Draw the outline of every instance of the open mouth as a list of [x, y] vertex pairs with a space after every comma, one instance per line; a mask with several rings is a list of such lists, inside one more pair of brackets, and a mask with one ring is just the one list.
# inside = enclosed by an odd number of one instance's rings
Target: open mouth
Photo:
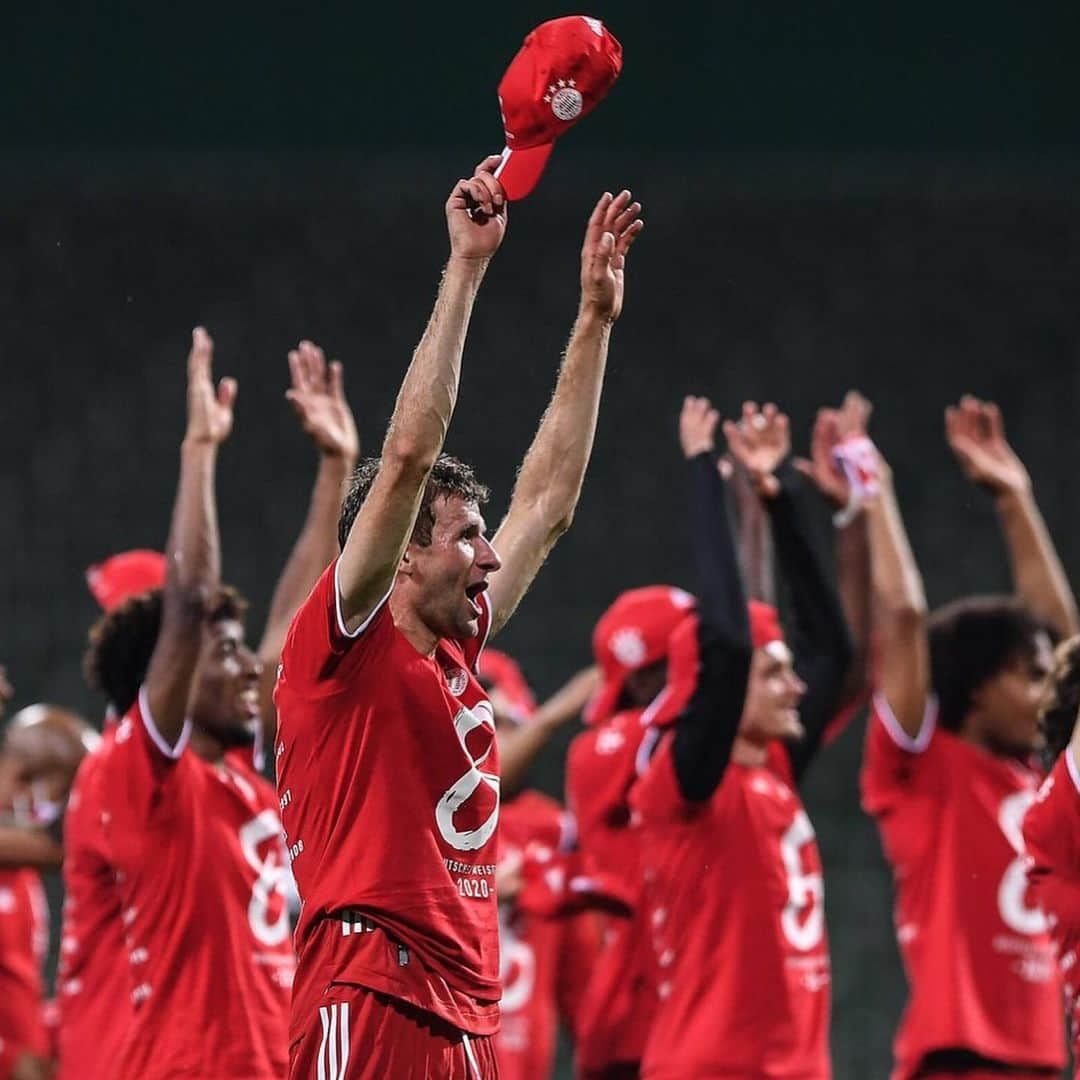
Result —
[[247, 717], [252, 718], [258, 717], [260, 707], [257, 687], [251, 686], [242, 691], [239, 696], [240, 707], [242, 711]]
[[479, 595], [487, 589], [488, 585], [486, 581], [481, 581], [467, 587], [465, 591], [466, 597], [473, 615], [478, 618], [482, 615], [482, 609], [478, 601]]

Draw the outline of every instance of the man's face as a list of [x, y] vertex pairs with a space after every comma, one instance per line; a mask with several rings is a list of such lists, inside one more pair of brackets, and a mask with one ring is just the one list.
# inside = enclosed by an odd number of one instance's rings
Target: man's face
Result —
[[1047, 679], [1052, 668], [1053, 656], [1049, 637], [1042, 631], [1035, 636], [1033, 655], [1016, 657], [980, 687], [973, 697], [974, 707], [972, 717], [980, 741], [999, 753], [1026, 755], [1042, 748], [1045, 740], [1039, 721], [1039, 709]]
[[208, 624], [204, 630], [196, 683], [191, 706], [192, 720], [226, 747], [251, 745], [259, 720], [260, 707], [258, 689], [261, 664], [246, 644], [243, 624], [237, 619], [224, 619]]
[[434, 518], [430, 544], [423, 546], [413, 543], [408, 545], [406, 576], [409, 600], [423, 624], [438, 637], [464, 640], [478, 635], [480, 614], [479, 596], [488, 586], [488, 576], [498, 570], [502, 563], [484, 535], [485, 524], [476, 504], [453, 496], [437, 496], [432, 506]]
[[783, 642], [776, 641], [754, 651], [749, 675], [746, 698], [738, 735], [757, 745], [764, 745], [775, 739], [801, 738], [805, 734], [799, 718], [798, 707], [807, 687], [793, 670], [791, 653]]

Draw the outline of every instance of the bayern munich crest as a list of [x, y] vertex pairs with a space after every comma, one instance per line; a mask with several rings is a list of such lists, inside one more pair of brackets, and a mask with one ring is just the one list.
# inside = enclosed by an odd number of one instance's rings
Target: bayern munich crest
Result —
[[553, 114], [562, 121], [569, 121], [575, 119], [581, 114], [583, 107], [583, 98], [577, 87], [574, 79], [560, 79], [547, 87], [547, 92], [543, 98], [544, 102], [550, 104]]

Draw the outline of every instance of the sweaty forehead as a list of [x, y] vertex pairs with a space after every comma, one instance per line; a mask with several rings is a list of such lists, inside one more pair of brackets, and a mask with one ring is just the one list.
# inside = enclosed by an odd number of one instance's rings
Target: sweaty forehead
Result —
[[245, 632], [244, 624], [240, 620], [229, 618], [209, 622], [207, 629], [208, 637], [210, 642], [215, 643], [230, 641], [240, 643], [244, 642]]
[[438, 495], [432, 504], [436, 527], [451, 530], [475, 524], [483, 531], [485, 527], [485, 522], [476, 501], [467, 500], [456, 494]]

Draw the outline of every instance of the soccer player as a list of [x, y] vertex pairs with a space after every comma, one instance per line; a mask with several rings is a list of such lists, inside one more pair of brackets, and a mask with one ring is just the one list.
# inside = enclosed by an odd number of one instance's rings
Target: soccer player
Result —
[[492, 157], [455, 185], [446, 205], [451, 250], [432, 316], [404, 379], [379, 459], [361, 464], [344, 504], [340, 529], [341, 555], [316, 586], [289, 629], [276, 694], [280, 728], [276, 750], [280, 801], [292, 865], [303, 904], [297, 931], [298, 971], [292, 1010], [290, 1076], [342, 1078], [399, 1076], [490, 1077], [498, 1070], [490, 1037], [499, 1026], [498, 923], [494, 881], [499, 775], [491, 706], [475, 676], [474, 665], [486, 638], [504, 626], [574, 512], [591, 449], [611, 330], [622, 308], [624, 264], [629, 246], [642, 227], [629, 192], [601, 197], [588, 223], [581, 259], [581, 304], [552, 399], [520, 470], [509, 509], [493, 541], [486, 539], [480, 507], [488, 493], [466, 465], [441, 453], [457, 396], [462, 352], [475, 296], [506, 227], [505, 198], [492, 173], [500, 159]]
[[[61, 1010], [59, 1079], [64, 1080], [104, 1080], [111, 1077], [126, 1035], [132, 1010], [128, 954], [121, 917], [122, 902], [101, 821], [106, 795], [97, 780], [115, 737], [116, 723], [109, 720], [99, 750], [82, 763], [64, 822], [66, 896], [58, 985]], [[275, 589], [259, 649], [259, 724], [255, 733], [271, 745], [276, 720], [271, 699], [274, 673], [291, 617], [335, 552], [337, 519], [343, 483], [355, 465], [359, 445], [356, 428], [344, 394], [341, 364], [327, 364], [321, 348], [304, 340], [288, 356], [292, 384], [286, 396], [320, 454], [307, 517]], [[116, 644], [125, 640], [123, 627], [141, 621], [150, 629], [160, 620], [160, 588], [164, 580], [164, 560], [154, 552], [128, 552], [110, 558], [87, 573], [92, 592], [108, 613], [91, 635], [100, 645], [115, 636]], [[242, 773], [250, 771], [252, 747], [246, 735], [224, 757]], [[95, 685], [98, 648], [91, 651], [90, 676]], [[134, 638], [152, 646], [150, 631]]]
[[98, 772], [104, 842], [119, 891], [133, 1012], [110, 1076], [120, 1080], [151, 1080], [182, 1075], [230, 1075], [277, 1080], [285, 1071], [288, 998], [293, 967], [286, 896], [288, 874], [274, 792], [250, 765], [226, 752], [251, 745], [259, 721], [258, 660], [244, 642], [244, 600], [220, 582], [220, 554], [214, 486], [218, 448], [231, 432], [236, 383], [224, 378], [216, 389], [211, 379], [212, 341], [202, 328], [196, 328], [188, 364], [188, 418], [181, 453], [180, 479], [168, 543], [166, 579], [163, 594], [141, 594], [109, 613], [93, 637], [87, 665], [93, 681], [122, 717]]
[[1070, 1020], [1074, 1075], [1080, 1078], [1080, 997], [1078, 993], [1076, 963], [1080, 946], [1080, 720], [1080, 637], [1074, 637], [1059, 645], [1040, 709], [1040, 719], [1052, 768], [1023, 819], [1023, 834], [1028, 857], [1026, 866], [1033, 897], [1045, 914], [1056, 950]]
[[714, 444], [718, 415], [705, 399], [687, 398], [680, 419], [680, 442], [690, 470], [694, 542], [701, 588], [697, 614], [672, 634], [665, 690], [645, 712], [652, 747], [629, 798], [641, 831], [646, 909], [659, 999], [640, 1070], [647, 1079], [743, 1076], [824, 1080], [831, 1075], [828, 1044], [830, 966], [825, 931], [822, 872], [813, 829], [796, 787], [837, 710], [852, 656], [841, 608], [792, 493], [802, 483], [790, 462], [787, 418], [773, 406], [744, 405], [741, 423], [724, 425], [731, 453], [748, 471], [769, 515], [778, 568], [791, 596], [792, 648], [786, 644], [775, 607], [745, 600]]
[[1006, 440], [998, 408], [969, 397], [945, 414], [948, 441], [969, 479], [992, 492], [1009, 548], [1019, 598], [977, 597], [956, 601], [927, 619], [922, 582], [903, 527], [888, 467], [880, 463], [880, 494], [867, 508], [875, 597], [877, 689], [867, 735], [862, 781], [864, 807], [877, 821], [897, 889], [895, 926], [911, 994], [894, 1044], [896, 1080], [919, 1077], [1055, 1076], [1063, 1063], [1061, 991], [1045, 917], [1026, 884], [1021, 824], [1040, 780], [1029, 759], [1039, 747], [1038, 706], [1051, 657], [1047, 626], [1060, 635], [1075, 631], [1075, 605], [1033, 498], [1028, 474]]
[[17, 712], [8, 723], [0, 753], [0, 807], [6, 822], [0, 829], [0, 1079], [44, 1080], [52, 1075], [52, 1051], [44, 1017], [42, 966], [49, 938], [49, 912], [38, 869], [59, 865], [60, 848], [52, 833], [58, 826], [78, 764], [98, 737], [78, 715], [51, 705], [32, 705]]

